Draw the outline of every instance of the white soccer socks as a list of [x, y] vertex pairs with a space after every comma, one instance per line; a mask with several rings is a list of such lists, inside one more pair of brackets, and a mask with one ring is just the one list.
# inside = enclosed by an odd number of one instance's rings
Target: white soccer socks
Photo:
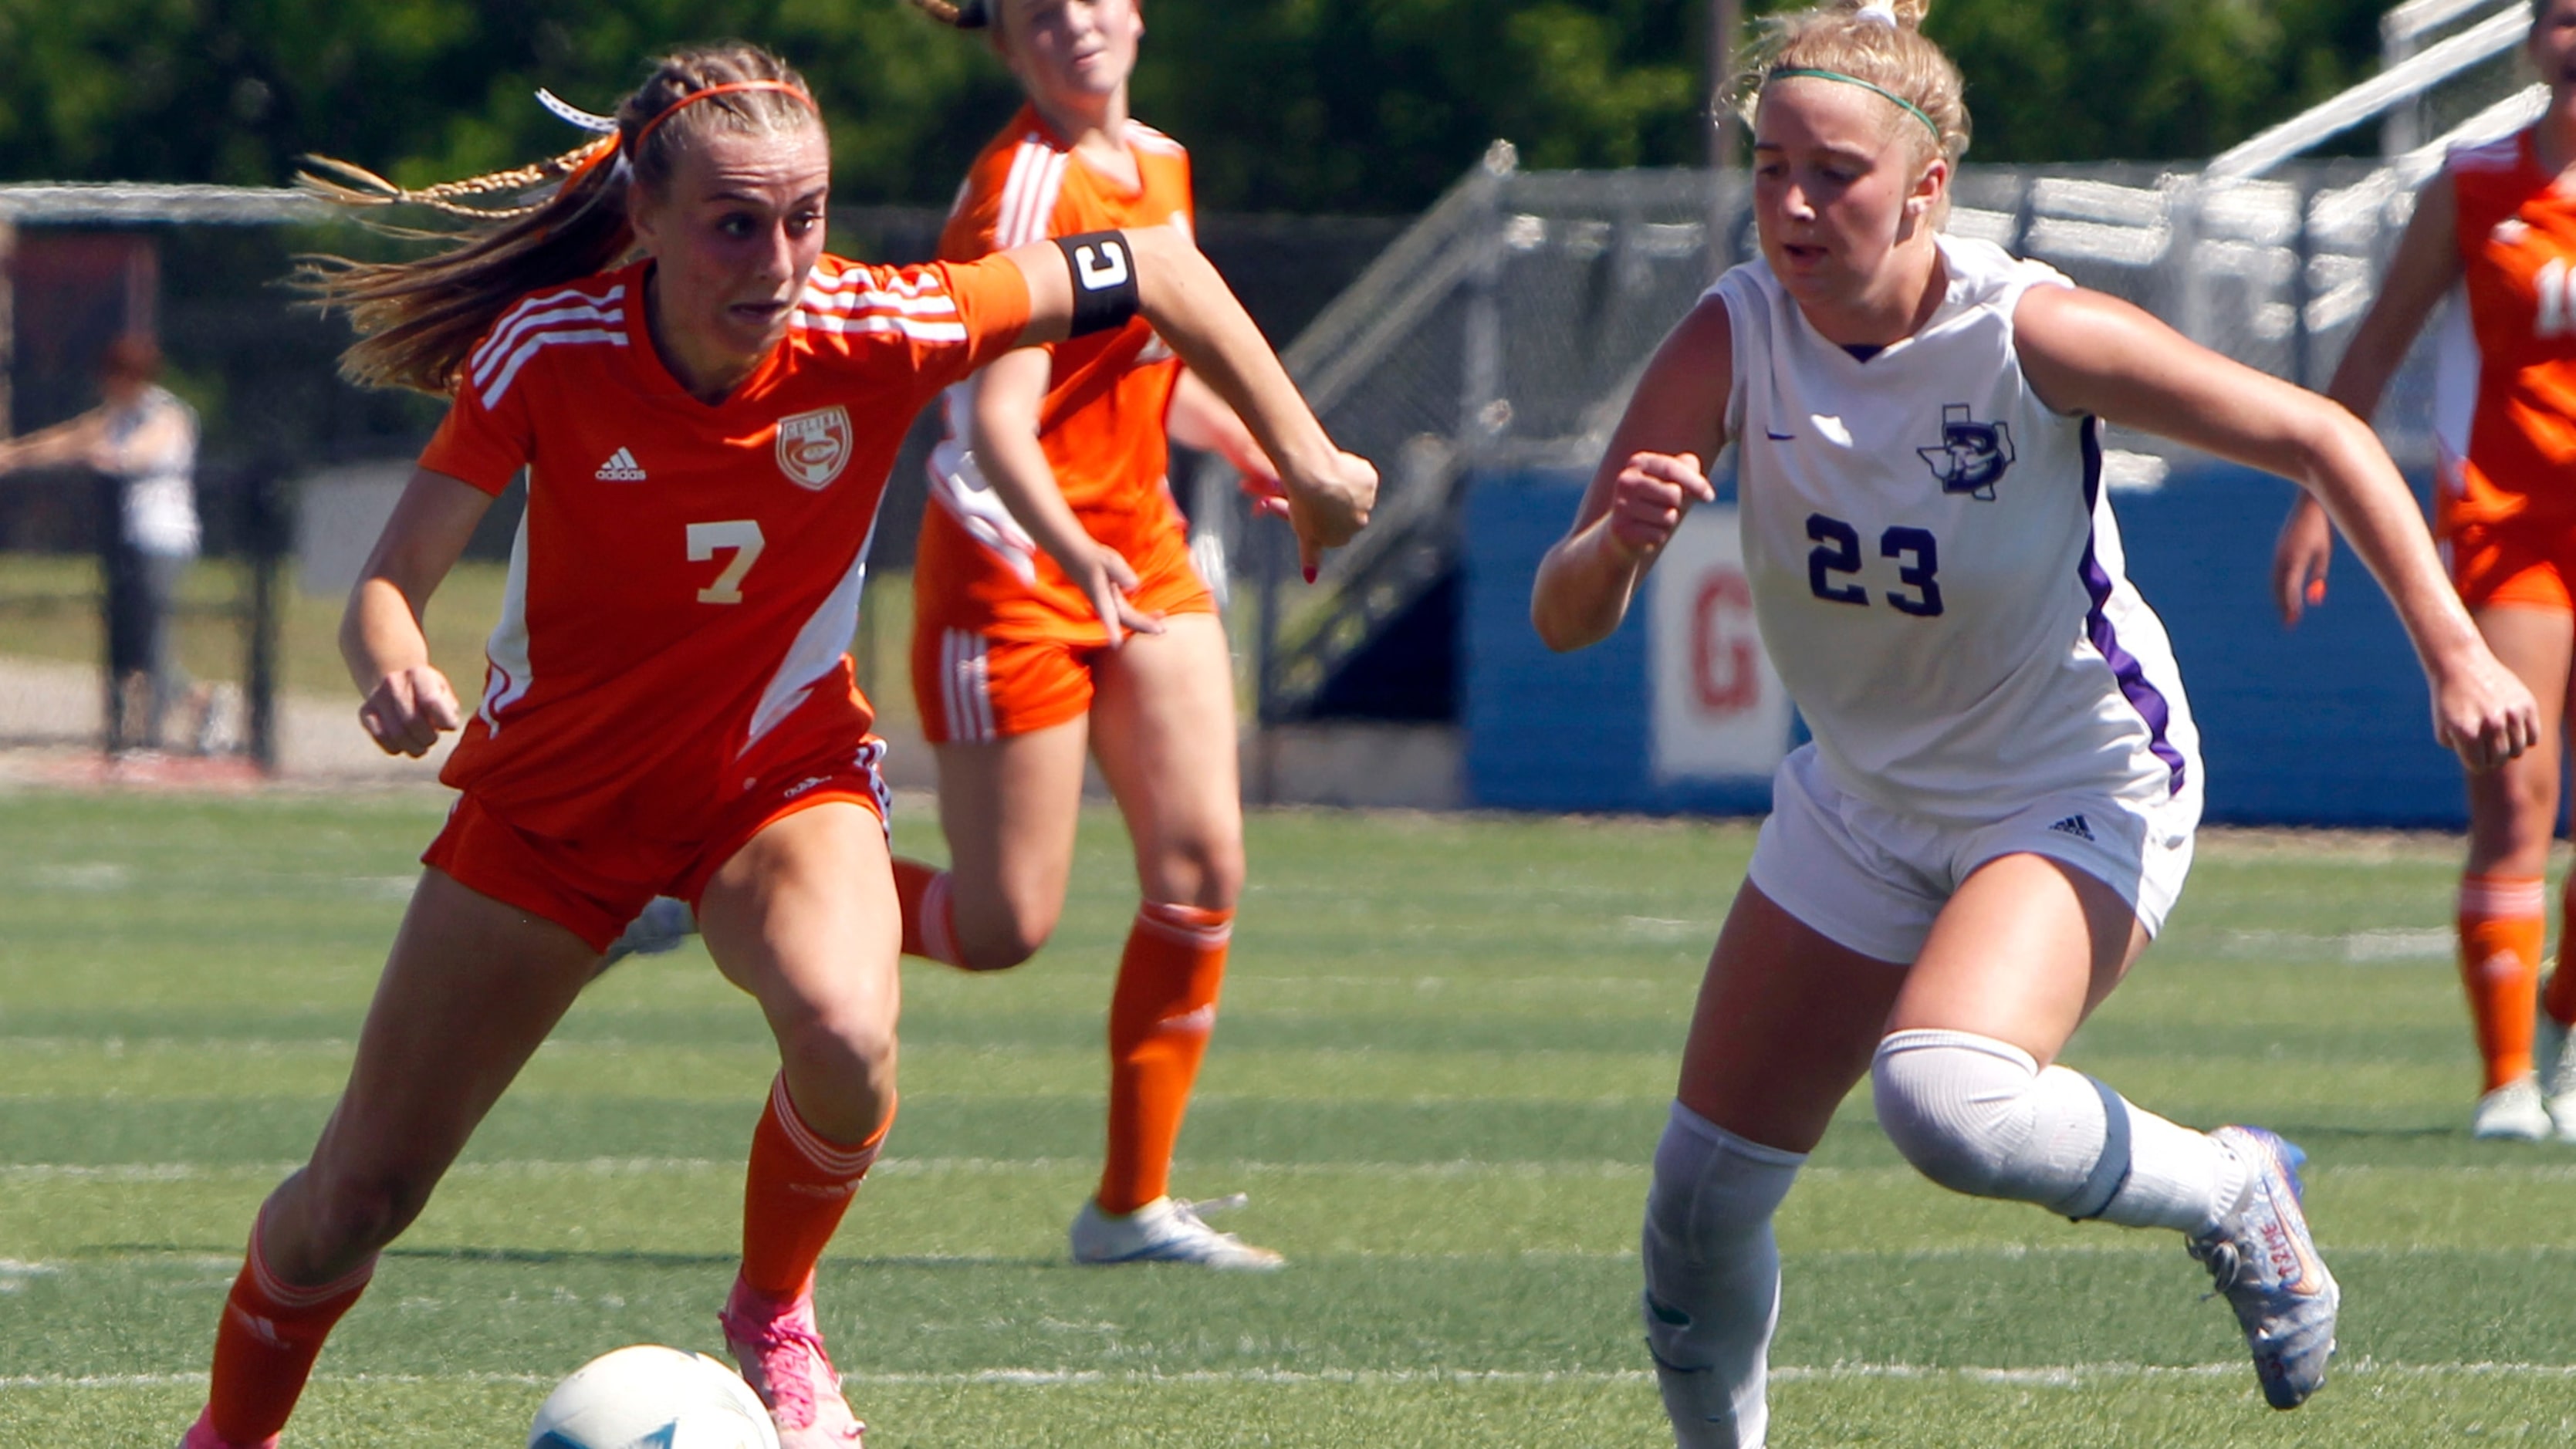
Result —
[[1767, 1349], [1778, 1317], [1779, 1259], [1770, 1221], [1806, 1157], [1735, 1137], [1676, 1101], [1656, 1154], [1642, 1237], [1645, 1282], [1643, 1313], [1648, 1342], [1679, 1449], [1760, 1449], [1767, 1430]]
[[2092, 1078], [2056, 1065], [2041, 1071], [2031, 1055], [2005, 1042], [1968, 1032], [1907, 1029], [1884, 1038], [1873, 1064], [1874, 1097], [1881, 1126], [1908, 1161], [1937, 1183], [1962, 1193], [2036, 1203], [2075, 1219], [2205, 1234], [2245, 1192], [2249, 1170], [2212, 1137], [2140, 1110]]

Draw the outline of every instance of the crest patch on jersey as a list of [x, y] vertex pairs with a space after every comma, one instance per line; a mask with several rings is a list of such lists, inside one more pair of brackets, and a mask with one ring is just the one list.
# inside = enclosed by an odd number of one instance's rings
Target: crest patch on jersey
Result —
[[2008, 470], [2015, 456], [2008, 424], [1976, 422], [1968, 404], [1948, 404], [1942, 408], [1942, 443], [1916, 449], [1941, 483], [1944, 493], [1964, 493], [1989, 502], [1995, 498], [1995, 484]]
[[845, 470], [854, 449], [854, 430], [845, 406], [836, 406], [782, 418], [777, 425], [776, 457], [783, 474], [800, 486], [818, 491], [830, 485]]

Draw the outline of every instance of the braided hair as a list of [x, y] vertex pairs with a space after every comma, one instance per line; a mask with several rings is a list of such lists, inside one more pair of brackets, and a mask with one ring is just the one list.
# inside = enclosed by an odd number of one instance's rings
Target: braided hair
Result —
[[959, 29], [982, 29], [994, 24], [1001, 0], [953, 0], [911, 0], [916, 7], [935, 19]]
[[[405, 188], [350, 163], [312, 156], [297, 182], [309, 192], [354, 208], [419, 206], [466, 224], [436, 232], [380, 225], [391, 234], [453, 242], [435, 255], [384, 264], [325, 255], [303, 258], [288, 281], [324, 311], [346, 311], [359, 338], [342, 354], [341, 372], [354, 383], [451, 395], [470, 351], [505, 310], [530, 293], [618, 266], [635, 250], [626, 201], [632, 186], [658, 191], [697, 141], [719, 131], [778, 136], [821, 125], [802, 81], [780, 58], [757, 46], [736, 42], [693, 47], [659, 58], [644, 83], [617, 106], [612, 134], [539, 163], [422, 188]], [[675, 112], [674, 105], [709, 89], [746, 83], [771, 86], [708, 96]]]

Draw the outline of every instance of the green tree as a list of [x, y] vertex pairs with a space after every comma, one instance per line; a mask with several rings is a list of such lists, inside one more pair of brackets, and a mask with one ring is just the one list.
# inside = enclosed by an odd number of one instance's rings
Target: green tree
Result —
[[1925, 25], [1962, 67], [1975, 133], [1973, 160], [2035, 161], [2204, 158], [2344, 88], [2376, 68], [2380, 4], [2354, 0], [2123, 0], [1938, 0]]
[[[891, 0], [0, 0], [0, 43], [15, 63], [0, 103], [0, 176], [281, 183], [304, 151], [332, 154], [417, 182], [513, 164], [569, 147], [578, 138], [528, 102], [538, 85], [599, 110], [631, 85], [646, 54], [687, 40], [739, 34], [778, 47], [808, 74], [832, 123], [842, 199], [944, 203], [970, 158], [1017, 104], [1009, 79], [980, 40], [948, 31]], [[1205, 205], [1227, 209], [1405, 212], [1427, 204], [1499, 136], [1515, 140], [1529, 166], [1691, 165], [1701, 161], [1706, 0], [1145, 0], [1150, 31], [1137, 87], [1139, 113], [1192, 146]], [[1937, 0], [1928, 25], [1966, 70], [1980, 161], [2203, 157], [2343, 86], [2375, 65], [2378, 0]]]

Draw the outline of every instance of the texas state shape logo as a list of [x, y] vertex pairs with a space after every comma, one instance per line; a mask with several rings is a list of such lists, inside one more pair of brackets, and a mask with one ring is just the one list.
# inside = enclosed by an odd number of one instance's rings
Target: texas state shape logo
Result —
[[1931, 468], [1946, 493], [1963, 493], [1988, 502], [1995, 498], [1995, 484], [2005, 474], [2015, 457], [2008, 426], [2002, 422], [1986, 423], [1973, 420], [1969, 404], [1949, 404], [1942, 408], [1942, 443], [1916, 449]]

